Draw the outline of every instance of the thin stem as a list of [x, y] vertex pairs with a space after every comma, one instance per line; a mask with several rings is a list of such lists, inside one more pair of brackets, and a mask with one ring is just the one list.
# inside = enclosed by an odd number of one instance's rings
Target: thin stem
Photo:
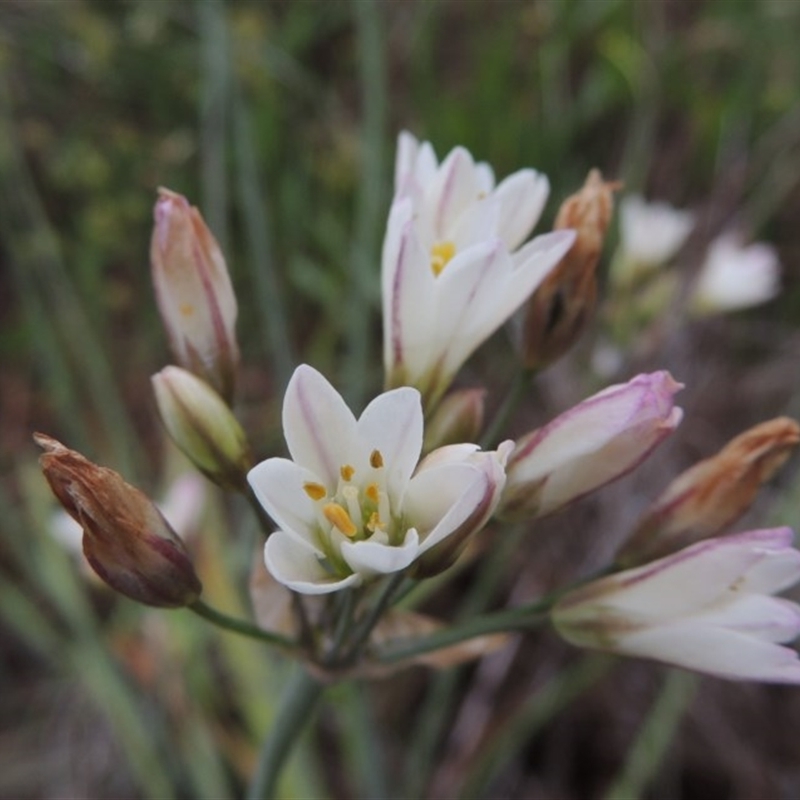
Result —
[[346, 663], [352, 662], [358, 655], [361, 648], [368, 639], [370, 634], [391, 602], [393, 596], [405, 579], [404, 572], [397, 572], [385, 584], [377, 600], [370, 610], [358, 624], [351, 640], [351, 646], [343, 660]]
[[295, 641], [282, 635], [266, 631], [245, 620], [229, 616], [207, 605], [202, 600], [198, 600], [187, 608], [221, 628], [255, 639], [293, 650], [298, 649]]
[[539, 687], [531, 697], [520, 707], [503, 727], [493, 735], [469, 766], [460, 794], [461, 798], [483, 797], [492, 778], [519, 753], [521, 747], [528, 745], [536, 734], [550, 721], [606, 675], [615, 662], [613, 658], [604, 655], [593, 654], [581, 656], [576, 662], [560, 671]]
[[312, 712], [322, 696], [325, 687], [301, 667], [297, 668], [282, 696], [282, 701], [271, 729], [263, 744], [258, 763], [247, 794], [247, 800], [273, 800], [276, 796], [278, 780], [286, 759], [304, 728], [311, 718]]
[[355, 591], [351, 588], [346, 588], [342, 594], [341, 600], [336, 607], [336, 625], [334, 633], [333, 640], [330, 650], [325, 659], [328, 664], [334, 663], [345, 641], [347, 633], [351, 630], [353, 622], [353, 616], [355, 605]]
[[638, 732], [622, 769], [605, 795], [605, 800], [621, 800], [632, 797], [641, 797], [656, 774], [674, 738], [679, 724], [697, 689], [698, 676], [677, 670], [671, 670], [667, 675], [661, 690]]
[[460, 625], [444, 629], [425, 637], [411, 640], [404, 644], [401, 640], [378, 650], [376, 660], [383, 663], [392, 663], [447, 647], [478, 636], [489, 634], [525, 630], [540, 625], [548, 619], [547, 612], [552, 602], [548, 599], [542, 602], [540, 609], [534, 605], [474, 617]]
[[481, 444], [483, 449], [488, 449], [496, 444], [529, 387], [531, 381], [535, 373], [535, 370], [524, 368], [517, 372], [504, 400], [484, 434]]

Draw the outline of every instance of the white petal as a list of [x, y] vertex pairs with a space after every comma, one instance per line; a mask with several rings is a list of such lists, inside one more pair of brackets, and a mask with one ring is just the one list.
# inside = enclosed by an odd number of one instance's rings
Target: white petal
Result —
[[352, 569], [364, 577], [368, 577], [377, 574], [389, 574], [405, 569], [415, 560], [419, 552], [419, 539], [417, 531], [413, 528], [406, 531], [404, 543], [398, 547], [370, 540], [362, 541], [350, 541], [342, 543], [341, 548], [342, 555]]
[[436, 326], [436, 302], [435, 277], [430, 267], [430, 253], [425, 252], [417, 236], [411, 219], [412, 207], [409, 201], [402, 201], [392, 207], [382, 259], [382, 284], [384, 347], [384, 363], [388, 376], [396, 369], [408, 371], [410, 377], [417, 377], [430, 363], [430, 345]]
[[361, 578], [357, 573], [341, 579], [330, 574], [323, 565], [314, 550], [300, 542], [284, 531], [276, 531], [265, 543], [265, 561], [267, 568], [274, 578], [294, 591], [306, 594], [321, 594], [333, 592], [360, 583]]
[[750, 546], [730, 542], [731, 536], [704, 541], [644, 566], [616, 574], [598, 582], [615, 589], [603, 598], [603, 604], [630, 616], [635, 620], [666, 620], [682, 615], [695, 613], [719, 601], [752, 565], [760, 560], [761, 555]]
[[351, 461], [357, 441], [356, 420], [341, 396], [319, 372], [307, 365], [301, 365], [295, 371], [286, 390], [283, 408], [283, 429], [289, 451], [294, 461], [312, 472], [328, 487], [335, 487], [338, 480], [340, 467]]
[[447, 463], [424, 470], [413, 477], [409, 485], [404, 504], [404, 512], [420, 532], [422, 542], [419, 552], [425, 552], [458, 528], [485, 500], [489, 485], [489, 478], [482, 470], [469, 463]]
[[800, 662], [794, 650], [757, 639], [739, 632], [697, 624], [678, 623], [672, 625], [636, 632], [624, 637], [617, 651], [625, 654], [645, 657], [729, 679], [792, 683], [800, 683]]
[[752, 566], [745, 575], [741, 583], [742, 591], [754, 592], [776, 593], [797, 583], [800, 579], [800, 551], [787, 547], [780, 550], [765, 554], [760, 561]]
[[494, 195], [501, 203], [500, 224], [497, 233], [511, 252], [525, 240], [539, 220], [548, 196], [550, 187], [547, 177], [531, 169], [525, 169], [508, 176], [497, 186]]
[[450, 238], [450, 233], [456, 225], [458, 218], [467, 207], [478, 199], [479, 190], [476, 179], [473, 159], [469, 152], [461, 147], [456, 147], [450, 152], [441, 165], [431, 186], [424, 206], [421, 211], [421, 216], [433, 220], [435, 235], [438, 240], [446, 240]]
[[445, 372], [450, 375], [461, 365], [477, 346], [504, 322], [507, 317], [495, 313], [497, 306], [498, 284], [503, 284], [503, 275], [510, 271], [510, 260], [503, 244], [495, 239], [474, 246], [457, 254], [438, 277], [437, 290], [440, 300], [438, 312], [437, 329], [434, 340], [437, 351], [445, 356]]
[[248, 480], [258, 500], [280, 528], [291, 531], [314, 547], [317, 552], [322, 553], [315, 545], [318, 519], [314, 504], [303, 488], [308, 483], [318, 483], [320, 478], [305, 468], [287, 459], [271, 458], [255, 466], [248, 474]]
[[513, 255], [510, 264], [503, 263], [503, 276], [492, 290], [491, 299], [482, 297], [480, 303], [475, 303], [471, 325], [472, 335], [479, 344], [492, 334], [526, 301], [552, 269], [569, 249], [574, 241], [574, 231], [562, 230], [536, 237]]
[[408, 188], [409, 177], [413, 177], [413, 173], [416, 162], [419, 149], [419, 144], [417, 140], [410, 132], [403, 130], [398, 135], [394, 182], [395, 190], [395, 195], [404, 193]]
[[475, 178], [478, 191], [487, 195], [492, 192], [495, 187], [495, 177], [493, 168], [486, 162], [479, 162], [475, 164]]
[[427, 455], [419, 464], [416, 471], [417, 474], [428, 469], [445, 464], [466, 462], [470, 457], [479, 450], [479, 446], [475, 444], [464, 443], [443, 446], [438, 448]]
[[748, 594], [733, 591], [729, 591], [730, 601], [721, 603], [700, 614], [693, 615], [692, 619], [695, 623], [712, 626], [730, 628], [766, 641], [778, 643], [792, 641], [800, 634], [800, 606], [788, 600], [764, 595]]
[[366, 408], [358, 421], [359, 435], [369, 450], [376, 449], [381, 452], [386, 470], [387, 489], [393, 506], [399, 503], [406, 486], [418, 462], [422, 447], [423, 433], [423, 414], [420, 396], [418, 390], [408, 387], [403, 387], [379, 395]]

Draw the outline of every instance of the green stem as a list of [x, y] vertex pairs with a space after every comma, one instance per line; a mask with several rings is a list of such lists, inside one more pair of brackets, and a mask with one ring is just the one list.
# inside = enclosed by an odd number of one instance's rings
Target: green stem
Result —
[[625, 764], [605, 795], [605, 800], [623, 800], [627, 798], [642, 796], [658, 770], [674, 738], [679, 724], [697, 689], [698, 676], [677, 670], [671, 670], [667, 675], [660, 692], [637, 734], [628, 754]]
[[438, 631], [428, 636], [406, 642], [400, 640], [377, 651], [376, 658], [381, 663], [392, 663], [447, 647], [478, 636], [490, 634], [524, 630], [540, 625], [548, 619], [548, 611], [553, 602], [549, 598], [537, 604], [474, 617], [460, 625]]
[[353, 635], [351, 646], [343, 660], [344, 663], [350, 663], [356, 659], [363, 645], [368, 639], [370, 634], [391, 602], [392, 598], [403, 582], [405, 578], [404, 572], [397, 572], [385, 584], [377, 600], [370, 610], [359, 623]]
[[273, 725], [263, 745], [255, 773], [252, 779], [247, 795], [247, 800], [273, 800], [276, 796], [278, 779], [285, 761], [297, 739], [310, 719], [312, 712], [322, 696], [325, 687], [305, 671], [302, 667], [298, 667], [285, 691]]
[[229, 616], [210, 607], [200, 600], [198, 600], [187, 608], [221, 628], [255, 639], [295, 651], [298, 647], [295, 641], [282, 635], [266, 631], [245, 620]]
[[576, 662], [560, 671], [538, 688], [535, 693], [516, 711], [507, 724], [497, 731], [480, 751], [470, 765], [460, 793], [460, 798], [472, 798], [486, 796], [487, 787], [494, 776], [519, 753], [522, 747], [527, 747], [533, 738], [547, 724], [607, 674], [615, 660], [607, 655], [590, 654], [582, 656]]
[[504, 400], [487, 429], [481, 442], [482, 449], [488, 449], [495, 445], [500, 438], [508, 423], [528, 389], [536, 370], [523, 368], [517, 372]]

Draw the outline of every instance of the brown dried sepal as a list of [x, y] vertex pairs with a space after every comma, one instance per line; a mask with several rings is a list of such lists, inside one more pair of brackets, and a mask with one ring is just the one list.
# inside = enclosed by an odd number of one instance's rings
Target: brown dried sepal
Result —
[[112, 470], [95, 465], [77, 452], [69, 449], [56, 440], [43, 434], [34, 434], [34, 440], [46, 452], [39, 458], [43, 473], [56, 497], [66, 510], [81, 526], [84, 533], [82, 543], [86, 559], [98, 575], [115, 590], [141, 603], [163, 607], [179, 607], [191, 604], [199, 597], [202, 587], [184, 545], [149, 498]]
[[746, 512], [755, 499], [762, 484], [769, 480], [785, 462], [800, 441], [800, 425], [790, 418], [780, 417], [755, 426], [733, 439], [716, 455], [698, 463], [675, 479], [653, 504], [640, 521], [619, 556], [618, 563], [625, 567], [649, 562], [703, 539], [719, 534]]

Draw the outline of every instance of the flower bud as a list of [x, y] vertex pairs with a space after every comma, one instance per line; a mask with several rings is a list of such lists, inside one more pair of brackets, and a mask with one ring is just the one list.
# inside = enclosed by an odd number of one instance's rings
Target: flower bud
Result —
[[575, 229], [577, 236], [571, 248], [535, 291], [524, 309], [521, 339], [522, 361], [530, 369], [545, 367], [562, 356], [578, 340], [595, 308], [597, 295], [596, 269], [613, 212], [612, 192], [620, 185], [616, 183], [604, 182], [599, 171], [594, 168], [589, 174], [583, 188], [562, 204], [553, 229]]
[[800, 605], [773, 595], [800, 581], [800, 552], [791, 546], [793, 533], [788, 527], [747, 532], [700, 542], [652, 563], [597, 579], [563, 595], [550, 614], [559, 635], [575, 645], [650, 659], [729, 679], [800, 684], [800, 662], [794, 648], [779, 646], [794, 639], [800, 632]]
[[246, 487], [246, 475], [251, 465], [250, 453], [244, 432], [225, 401], [206, 383], [191, 373], [178, 367], [170, 366], [151, 377], [161, 418], [171, 438], [198, 469], [214, 482], [225, 488], [243, 491]]
[[497, 515], [512, 520], [544, 516], [622, 476], [637, 466], [665, 438], [676, 428], [682, 417], [682, 410], [674, 405], [673, 396], [682, 387], [667, 371], [638, 375], [627, 383], [609, 387], [572, 408], [543, 427], [528, 434], [518, 441], [508, 461], [506, 486]]
[[700, 462], [676, 478], [646, 512], [619, 556], [618, 563], [626, 567], [637, 565], [666, 555], [700, 540], [717, 535], [742, 515], [750, 507], [763, 483], [770, 479], [786, 460], [800, 441], [800, 427], [794, 420], [782, 417], [755, 426], [732, 440], [716, 455]]
[[192, 604], [200, 595], [202, 588], [185, 547], [153, 503], [140, 491], [124, 481], [118, 473], [96, 465], [48, 436], [37, 434], [33, 438], [45, 452], [40, 458], [43, 473], [58, 500], [83, 529], [83, 552], [95, 572], [115, 590], [141, 603], [162, 607], [180, 607]]
[[162, 188], [154, 210], [155, 223], [151, 243], [152, 276], [159, 310], [174, 353], [180, 365], [206, 380], [228, 401], [232, 399], [239, 354], [235, 333], [237, 305], [224, 258], [216, 241], [197, 210], [181, 195]]
[[483, 425], [485, 389], [465, 389], [452, 392], [438, 405], [430, 420], [426, 425], [423, 450], [429, 452], [441, 446], [477, 440]]

